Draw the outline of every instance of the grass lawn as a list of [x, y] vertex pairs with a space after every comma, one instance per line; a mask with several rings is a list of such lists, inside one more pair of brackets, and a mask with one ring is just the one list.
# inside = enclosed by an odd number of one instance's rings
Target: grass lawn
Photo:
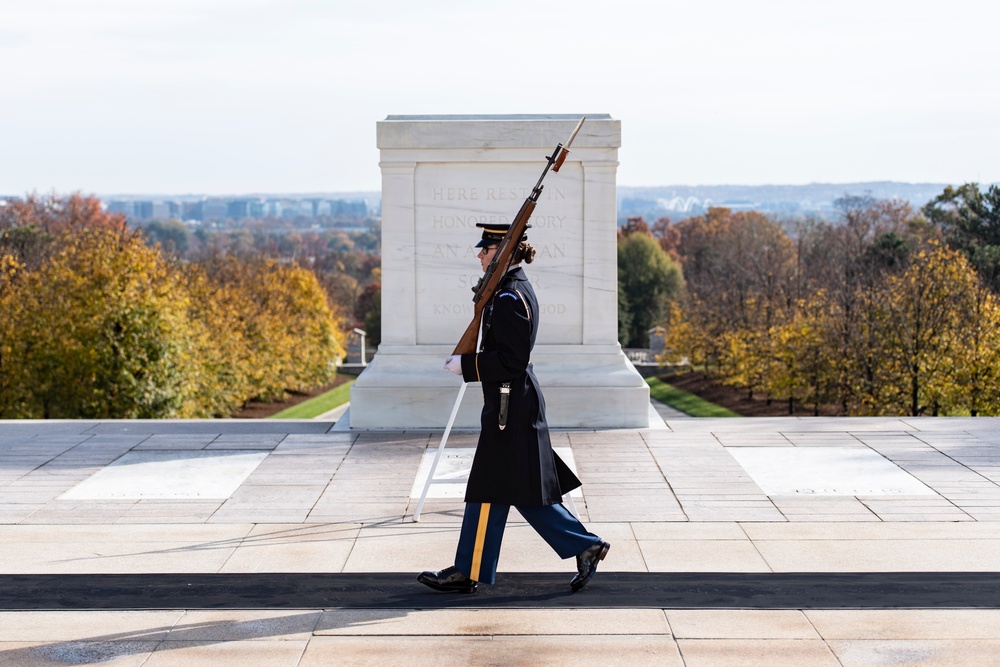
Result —
[[[655, 378], [650, 378], [646, 380], [649, 385], [651, 397], [657, 400], [694, 417], [736, 417], [741, 416], [723, 407], [704, 400], [695, 395], [678, 389]], [[334, 388], [330, 391], [293, 406], [270, 417], [274, 419], [311, 419], [345, 403], [350, 400], [350, 388], [354, 381], [352, 380]]]
[[694, 417], [739, 417], [740, 415], [728, 409], [713, 403], [706, 401], [695, 395], [676, 388], [654, 377], [646, 380], [650, 387], [650, 394], [652, 398]]
[[350, 388], [355, 380], [350, 380], [321, 395], [316, 396], [271, 416], [270, 419], [311, 419], [350, 401]]

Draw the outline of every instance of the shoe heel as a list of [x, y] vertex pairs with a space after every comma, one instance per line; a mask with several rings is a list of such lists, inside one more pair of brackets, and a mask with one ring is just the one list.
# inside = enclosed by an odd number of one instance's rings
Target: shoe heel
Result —
[[610, 543], [603, 543], [601, 551], [597, 557], [598, 561], [603, 561], [607, 554], [610, 549]]

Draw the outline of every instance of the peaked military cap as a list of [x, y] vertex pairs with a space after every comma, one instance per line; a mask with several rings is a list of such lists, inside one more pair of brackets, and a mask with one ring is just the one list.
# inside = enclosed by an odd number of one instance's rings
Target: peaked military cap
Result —
[[[511, 224], [476, 223], [476, 227], [484, 229], [481, 240], [476, 245], [477, 248], [499, 244], [506, 234]], [[522, 234], [520, 241], [527, 241], [527, 234]], [[528, 223], [526, 229], [532, 227]]]

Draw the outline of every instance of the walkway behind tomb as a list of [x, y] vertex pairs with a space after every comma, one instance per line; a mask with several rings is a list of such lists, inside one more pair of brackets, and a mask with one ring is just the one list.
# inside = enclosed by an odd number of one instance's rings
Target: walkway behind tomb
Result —
[[[469, 596], [439, 595], [415, 582], [415, 573], [451, 564], [462, 510], [461, 484], [433, 484], [418, 524], [411, 519], [441, 432], [350, 432], [324, 421], [214, 421], [0, 422], [0, 665], [386, 665], [558, 665], [583, 663], [645, 665], [894, 665], [999, 664], [1000, 642], [1000, 420], [990, 418], [759, 418], [751, 419], [669, 419], [658, 429], [554, 432], [554, 445], [585, 481], [572, 503], [590, 529], [613, 544], [593, 583], [575, 596], [568, 591], [574, 563], [561, 560], [512, 512], [496, 585]], [[477, 434], [457, 431], [450, 439], [438, 475], [460, 478], [469, 461]]]

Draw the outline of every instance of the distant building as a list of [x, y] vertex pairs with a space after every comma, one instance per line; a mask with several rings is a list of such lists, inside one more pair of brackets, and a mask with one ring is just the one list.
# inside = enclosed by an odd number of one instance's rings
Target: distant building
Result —
[[205, 221], [217, 221], [227, 219], [228, 215], [228, 200], [222, 199], [208, 199], [202, 202], [203, 209], [202, 211], [203, 215], [202, 219]]
[[[153, 200], [141, 199], [115, 199], [104, 202], [108, 212], [125, 215], [129, 220], [139, 221], [175, 219], [204, 222], [218, 222], [228, 220], [279, 218], [293, 220], [297, 218], [323, 218], [362, 219], [374, 214], [378, 215], [377, 204], [374, 210], [370, 209], [368, 201], [364, 199], [333, 199], [322, 197], [294, 198], [289, 197], [275, 198], [245, 197], [206, 197], [198, 199], [186, 198]], [[0, 197], [0, 201], [19, 199], [16, 197]]]
[[154, 201], [151, 205], [151, 212], [150, 219], [161, 220], [172, 218], [171, 211], [171, 207], [169, 203], [164, 201]]
[[107, 202], [107, 209], [109, 213], [126, 215], [125, 216], [131, 220], [134, 216], [133, 202], [124, 200], [112, 200]]
[[301, 200], [296, 203], [295, 207], [299, 216], [311, 218], [314, 217], [314, 202], [311, 200]]
[[365, 218], [368, 214], [367, 205], [364, 200], [331, 200], [331, 215], [340, 215], [350, 217]]
[[186, 220], [204, 221], [203, 201], [190, 201], [182, 203], [182, 217]]
[[226, 201], [226, 217], [237, 220], [250, 217], [249, 212], [250, 204], [250, 200], [244, 199], [236, 199]]
[[133, 217], [138, 220], [148, 220], [153, 218], [153, 202], [140, 200], [141, 201], [133, 201]]
[[275, 202], [275, 217], [288, 218], [295, 218], [298, 214], [298, 206], [296, 202], [289, 200], [279, 200]]
[[111, 200], [106, 203], [108, 213], [125, 215], [130, 220], [138, 221], [161, 220], [179, 216], [181, 212], [178, 202], [166, 201], [132, 200]]
[[262, 217], [281, 217], [283, 206], [279, 200], [269, 199], [264, 201], [263, 206], [263, 212]]
[[264, 217], [265, 213], [264, 201], [258, 198], [238, 198], [226, 200], [227, 217], [234, 220], [250, 218], [259, 218]]

